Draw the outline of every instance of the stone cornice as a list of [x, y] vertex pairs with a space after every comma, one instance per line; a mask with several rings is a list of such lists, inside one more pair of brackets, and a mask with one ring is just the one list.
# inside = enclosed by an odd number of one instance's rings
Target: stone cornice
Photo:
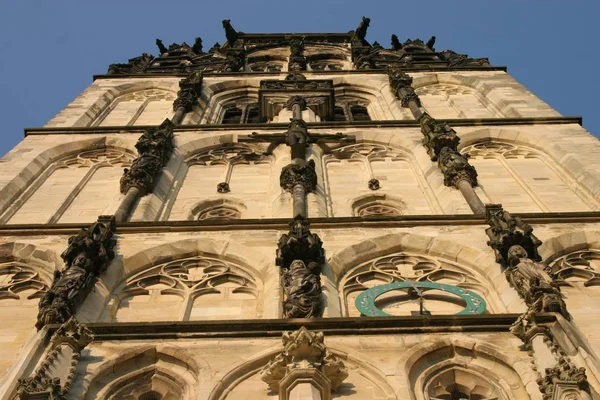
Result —
[[[369, 317], [347, 318], [271, 319], [172, 322], [106, 323], [90, 323], [85, 325], [93, 333], [95, 342], [113, 340], [219, 338], [275, 337], [279, 339], [284, 331], [295, 331], [303, 326], [308, 329], [321, 331], [328, 337], [332, 336], [392, 334], [446, 333], [457, 332], [509, 332], [510, 326], [515, 323], [519, 314], [488, 314], [484, 315], [442, 315], [415, 317], [411, 316], [401, 317]], [[536, 324], [550, 326], [556, 322], [556, 316], [552, 313], [536, 314]], [[49, 325], [48, 336], [52, 334], [60, 325]]]
[[[507, 66], [457, 67], [447, 67], [443, 66], [437, 67], [421, 66], [423, 67], [416, 66], [409, 68], [403, 68], [403, 71], [416, 73], [421, 72], [453, 72], [458, 71], [462, 72], [469, 71], [502, 71], [507, 72]], [[143, 79], [154, 78], [181, 78], [185, 77], [189, 74], [185, 72], [183, 73], [155, 73], [133, 74], [99, 74], [93, 75], [93, 80], [104, 79], [126, 79], [139, 78]], [[284, 77], [290, 73], [286, 71], [281, 73], [265, 72], [225, 72], [221, 73], [205, 72], [204, 77], [206, 78], [224, 76], [222, 77], [259, 76], [263, 76]], [[316, 71], [314, 75], [337, 75], [368, 74], [386, 74], [386, 69], [373, 69], [371, 70], [343, 70], [321, 71]], [[310, 71], [303, 71], [303, 75], [309, 76], [314, 74]]]
[[[441, 119], [437, 121], [447, 123], [454, 127], [459, 126], [483, 126], [516, 125], [582, 124], [582, 116], [560, 116], [558, 117], [505, 118], [467, 119]], [[24, 136], [35, 135], [62, 134], [100, 134], [139, 133], [156, 126], [128, 126], [84, 127], [52, 127], [24, 128]], [[345, 122], [335, 122], [331, 121], [307, 123], [308, 128], [317, 129], [363, 128], [380, 128], [395, 127], [420, 128], [419, 121], [412, 120], [384, 120]], [[289, 123], [253, 123], [249, 124], [216, 124], [184, 125], [174, 128], [174, 132], [199, 131], [225, 131], [248, 130], [270, 130], [279, 131], [287, 129]]]
[[[310, 218], [311, 229], [388, 228], [398, 228], [422, 226], [460, 226], [487, 225], [484, 215], [460, 214], [462, 215], [416, 215], [393, 217], [348, 217]], [[116, 224], [116, 234], [122, 234], [215, 231], [264, 230], [277, 230], [286, 231], [289, 227], [289, 218], [279, 218], [277, 219], [241, 219], [226, 221], [159, 221], [137, 222], [124, 222]], [[0, 225], [0, 236], [66, 235], [76, 233], [82, 228], [88, 226], [89, 222], [79, 224], [22, 224]], [[532, 225], [541, 224], [600, 223], [600, 211], [585, 212], [535, 213], [513, 214], [522, 218]]]

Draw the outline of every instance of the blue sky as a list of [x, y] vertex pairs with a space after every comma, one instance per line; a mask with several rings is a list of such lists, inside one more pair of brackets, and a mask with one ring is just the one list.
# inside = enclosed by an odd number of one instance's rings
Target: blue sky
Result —
[[2, 115], [0, 156], [23, 139], [23, 127], [39, 127], [50, 119], [90, 84], [94, 74], [105, 73], [110, 63], [124, 62], [144, 52], [158, 54], [154, 41], [158, 36], [167, 45], [173, 42], [193, 43], [194, 37], [201, 36], [206, 50], [217, 41], [225, 42], [221, 20], [230, 18], [235, 29], [247, 32], [346, 32], [356, 28], [364, 14], [372, 19], [366, 40], [388, 46], [391, 34], [396, 33], [400, 39], [437, 37], [436, 50], [450, 49], [476, 57], [489, 57], [492, 65], [509, 67], [507, 72], [565, 116], [583, 116], [584, 127], [597, 136], [600, 136], [600, 119], [597, 97], [600, 90], [598, 41], [600, 37], [600, 1], [530, 1], [520, 0], [490, 1], [486, 0], [468, 1], [380, 1], [328, 0], [284, 1], [258, 0], [200, 1], [106, 0], [101, 2], [80, 0], [0, 0], [0, 108]]

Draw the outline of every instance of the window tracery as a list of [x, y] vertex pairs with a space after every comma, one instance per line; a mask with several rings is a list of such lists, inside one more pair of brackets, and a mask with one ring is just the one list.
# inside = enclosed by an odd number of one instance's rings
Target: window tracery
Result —
[[419, 95], [423, 107], [432, 117], [440, 119], [467, 118], [489, 118], [502, 117], [501, 113], [497, 111], [495, 107], [475, 90], [469, 87], [449, 84], [435, 84], [422, 87], [416, 89], [416, 93]]
[[368, 109], [369, 104], [367, 101], [359, 100], [336, 99], [336, 105], [334, 109], [334, 121], [370, 121], [371, 119]]
[[478, 173], [479, 188], [488, 199], [490, 203], [501, 203], [519, 212], [588, 211], [598, 209], [598, 202], [589, 195], [559, 167], [540, 152], [522, 145], [518, 145], [510, 143], [488, 141], [464, 147], [461, 152], [469, 156]]
[[173, 114], [172, 107], [173, 102], [176, 98], [176, 94], [169, 91], [158, 89], [147, 89], [145, 90], [140, 90], [122, 95], [115, 99], [110, 105], [95, 121], [91, 126], [157, 125]]
[[148, 269], [128, 279], [118, 293], [116, 307], [113, 317], [116, 321], [141, 320], [152, 320], [157, 318], [155, 314], [156, 303], [167, 304], [172, 311], [166, 318], [172, 320], [213, 319], [223, 317], [230, 319], [237, 319], [247, 316], [255, 317], [259, 290], [256, 280], [248, 273], [236, 265], [209, 256], [196, 256], [165, 263]]
[[228, 124], [257, 123], [261, 122], [260, 117], [259, 107], [255, 100], [249, 99], [241, 100], [231, 104], [225, 104], [222, 109], [220, 121], [221, 124]]
[[476, 400], [504, 400], [506, 397], [501, 389], [496, 386], [490, 379], [467, 369], [456, 366], [452, 366], [433, 376], [425, 386], [425, 392], [428, 396], [428, 400], [457, 400], [461, 399]]
[[573, 283], [583, 283], [584, 286], [596, 286], [600, 285], [600, 250], [592, 249], [587, 249], [570, 253], [555, 260], [550, 266], [553, 277], [560, 283], [564, 285], [569, 285]]
[[[481, 280], [472, 273], [457, 264], [441, 259], [400, 252], [395, 254], [380, 257], [365, 263], [350, 271], [343, 280], [341, 285], [344, 301], [345, 311], [348, 316], [359, 316], [360, 314], [355, 305], [355, 301], [359, 294], [372, 287], [395, 282], [428, 282], [452, 285], [464, 289], [470, 290], [484, 297], [487, 292]], [[391, 292], [378, 298], [376, 305], [386, 313], [394, 315], [408, 315], [425, 311], [435, 314], [453, 314], [462, 311], [466, 303], [462, 298], [440, 290], [430, 289], [422, 289], [418, 291], [409, 289], [405, 292]]]
[[[121, 150], [109, 148], [94, 150], [84, 151], [73, 156], [69, 156], [52, 164], [47, 168], [41, 174], [9, 208], [0, 219], [0, 223], [39, 223], [80, 222], [82, 216], [93, 219], [104, 213], [109, 213], [116, 208], [120, 196], [118, 184], [123, 168], [130, 166], [134, 156]], [[110, 190], [111, 185], [115, 190]]]
[[189, 219], [193, 220], [204, 221], [210, 220], [217, 221], [240, 219], [245, 208], [243, 204], [239, 202], [227, 199], [218, 199], [216, 200], [210, 200], [201, 202], [200, 204], [193, 208]]
[[25, 298], [28, 300], [41, 298], [48, 288], [46, 280], [41, 277], [38, 271], [30, 266], [19, 262], [12, 261], [8, 262], [0, 263], [0, 300], [5, 299], [11, 299], [18, 300], [22, 298], [21, 293], [26, 292]]

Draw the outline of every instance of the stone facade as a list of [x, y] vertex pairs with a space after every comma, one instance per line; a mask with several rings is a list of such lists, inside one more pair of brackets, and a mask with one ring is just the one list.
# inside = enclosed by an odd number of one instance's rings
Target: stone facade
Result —
[[112, 67], [42, 128], [27, 129], [25, 139], [0, 160], [0, 316], [6, 323], [0, 330], [0, 399], [354, 399], [585, 399], [600, 398], [600, 337], [596, 321], [600, 294], [600, 142], [582, 128], [577, 118], [563, 117], [509, 76], [503, 68], [450, 51], [435, 52], [435, 40], [392, 41], [392, 50], [367, 42], [368, 17], [357, 28], [347, 34], [258, 35], [240, 33], [223, 20], [228, 43], [204, 53], [201, 38], [188, 44], [159, 45], [160, 56], [145, 55]]

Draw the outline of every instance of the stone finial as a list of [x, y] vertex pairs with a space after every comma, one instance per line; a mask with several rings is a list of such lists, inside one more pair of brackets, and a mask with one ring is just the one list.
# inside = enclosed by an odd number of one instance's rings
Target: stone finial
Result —
[[94, 286], [99, 275], [103, 272], [114, 257], [113, 249], [116, 244], [116, 240], [112, 239], [115, 229], [115, 220], [113, 216], [100, 216], [97, 221], [88, 228], [84, 228], [75, 236], [69, 237], [67, 249], [61, 255], [66, 265], [62, 271], [55, 271], [54, 280], [51, 287], [40, 300], [36, 326], [38, 330], [47, 324], [67, 322], [75, 314], [76, 310], [85, 299]]
[[173, 110], [176, 111], [179, 107], [183, 107], [186, 113], [192, 111], [194, 105], [197, 101], [202, 88], [203, 76], [202, 71], [197, 70], [192, 72], [185, 78], [179, 82], [180, 89], [177, 97], [173, 104]]
[[437, 161], [442, 149], [447, 147], [457, 152], [457, 150], [460, 139], [457, 135], [455, 130], [451, 128], [449, 124], [438, 121], [425, 112], [418, 118], [423, 136], [422, 143], [430, 157], [431, 161]]
[[389, 66], [387, 70], [391, 93], [400, 100], [402, 107], [409, 107], [409, 103], [413, 102], [420, 107], [421, 105], [420, 99], [412, 86], [413, 79], [407, 74], [403, 72], [401, 68], [393, 66]]
[[155, 180], [168, 160], [170, 155], [174, 148], [174, 137], [173, 132], [174, 124], [168, 119], [166, 119], [159, 127], [147, 129], [136, 144], [139, 156], [134, 160], [130, 169], [124, 169], [124, 173], [120, 181], [120, 192], [125, 195], [130, 188], [135, 187], [139, 189], [142, 196], [150, 193], [153, 191]]
[[329, 351], [324, 344], [324, 336], [322, 332], [311, 332], [302, 326], [297, 332], [284, 332], [282, 336], [283, 350], [272, 359], [260, 372], [261, 378], [274, 391], [280, 394], [280, 399], [289, 399], [290, 389], [299, 379], [309, 382], [320, 391], [327, 392], [322, 394], [321, 399], [330, 398], [330, 391], [336, 389], [348, 377], [348, 373], [343, 362]]
[[458, 188], [458, 184], [463, 180], [469, 182], [471, 186], [477, 186], [477, 173], [474, 167], [470, 165], [466, 157], [462, 155], [457, 151], [449, 147], [443, 147], [440, 152], [438, 158], [438, 166], [443, 174], [444, 176], [444, 185]]
[[509, 250], [512, 246], [519, 245], [526, 251], [528, 258], [535, 261], [542, 261], [537, 249], [542, 243], [533, 233], [533, 228], [519, 217], [514, 217], [508, 212], [504, 210], [500, 204], [488, 204], [486, 207], [486, 221], [490, 227], [485, 230], [486, 234], [489, 239], [487, 243], [494, 251], [496, 255], [496, 262], [507, 265], [509, 258]]
[[70, 318], [52, 336], [49, 349], [44, 358], [30, 378], [19, 379], [16, 399], [23, 400], [45, 399], [60, 400], [66, 399], [71, 386], [82, 350], [93, 341], [93, 335], [89, 329], [74, 318]]

